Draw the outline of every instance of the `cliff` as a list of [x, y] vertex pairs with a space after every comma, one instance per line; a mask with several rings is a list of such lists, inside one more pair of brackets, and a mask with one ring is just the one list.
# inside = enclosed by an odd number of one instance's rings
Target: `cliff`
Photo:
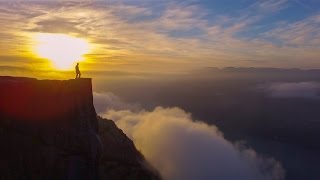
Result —
[[141, 153], [137, 151], [133, 143], [115, 124], [112, 120], [99, 118], [99, 134], [101, 138], [103, 149], [100, 156], [100, 179], [117, 180], [161, 180], [160, 176], [157, 171], [150, 166], [145, 160]]
[[135, 148], [132, 142], [116, 127], [112, 121], [100, 119], [98, 120], [93, 103], [91, 79], [80, 79], [60, 81], [56, 80], [39, 80], [27, 78], [5, 77], [0, 77], [0, 141], [2, 148], [0, 148], [0, 179], [75, 179], [79, 180], [84, 179], [124, 179], [159, 179], [146, 164], [142, 156]]

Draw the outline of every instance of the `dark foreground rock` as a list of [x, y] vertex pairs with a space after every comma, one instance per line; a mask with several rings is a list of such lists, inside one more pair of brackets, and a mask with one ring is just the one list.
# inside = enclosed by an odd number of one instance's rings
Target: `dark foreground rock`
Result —
[[[55, 80], [39, 80], [27, 78], [4, 77], [0, 77], [0, 180], [17, 179], [21, 180], [26, 179], [74, 179], [78, 180], [113, 179], [156, 179], [159, 177], [150, 169], [149, 169], [140, 153], [136, 150], [133, 144], [111, 121], [103, 120], [98, 121], [93, 102], [91, 79], [81, 79], [61, 81]], [[101, 127], [99, 132], [99, 123]], [[101, 137], [100, 141], [99, 133]]]
[[155, 169], [152, 168], [145, 160], [141, 153], [137, 151], [133, 143], [115, 124], [112, 120], [99, 118], [99, 133], [103, 147], [103, 150], [100, 156], [100, 179], [117, 180], [160, 180], [160, 177]]

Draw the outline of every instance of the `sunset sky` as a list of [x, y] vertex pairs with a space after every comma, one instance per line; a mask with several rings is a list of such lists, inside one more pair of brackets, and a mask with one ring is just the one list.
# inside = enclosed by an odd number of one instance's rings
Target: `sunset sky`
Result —
[[[293, 68], [320, 68], [320, 2], [316, 0], [184, 0], [121, 0], [117, 1], [109, 0], [96, 1], [90, 0], [67, 1], [63, 0], [52, 1], [42, 0], [33, 1], [23, 0], [0, 0], [0, 73], [5, 74], [57, 70], [52, 61], [53, 56], [60, 56], [56, 59], [72, 59], [70, 65], [64, 68], [72, 70], [74, 62], [80, 61], [83, 69], [90, 71], [96, 71], [176, 73], [206, 67], [224, 67], [228, 66], [241, 67], [270, 67]], [[50, 43], [46, 46], [37, 44], [41, 36]], [[51, 55], [41, 55], [40, 48], [46, 49]], [[74, 40], [64, 40], [69, 37]]]

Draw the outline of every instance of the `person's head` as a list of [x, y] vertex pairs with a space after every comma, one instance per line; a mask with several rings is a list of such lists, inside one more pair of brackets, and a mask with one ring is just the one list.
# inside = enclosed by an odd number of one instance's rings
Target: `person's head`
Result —
[[77, 67], [79, 64], [80, 63], [77, 63]]

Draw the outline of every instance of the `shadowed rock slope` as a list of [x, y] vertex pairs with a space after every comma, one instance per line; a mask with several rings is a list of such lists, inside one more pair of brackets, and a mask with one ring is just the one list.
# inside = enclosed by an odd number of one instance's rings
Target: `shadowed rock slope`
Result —
[[93, 101], [91, 79], [81, 79], [60, 81], [56, 80], [39, 80], [28, 78], [6, 77], [0, 77], [0, 142], [1, 146], [0, 151], [0, 179], [75, 179], [79, 180], [112, 179], [159, 179], [157, 175], [148, 166], [141, 155], [135, 148], [132, 142], [115, 125], [112, 121], [106, 120], [98, 119], [93, 105]]
[[99, 133], [103, 147], [103, 150], [100, 156], [100, 175], [101, 179], [116, 180], [160, 180], [160, 177], [156, 170], [151, 167], [145, 160], [141, 153], [137, 151], [133, 143], [115, 124], [112, 120], [103, 119], [98, 116], [99, 122]]

